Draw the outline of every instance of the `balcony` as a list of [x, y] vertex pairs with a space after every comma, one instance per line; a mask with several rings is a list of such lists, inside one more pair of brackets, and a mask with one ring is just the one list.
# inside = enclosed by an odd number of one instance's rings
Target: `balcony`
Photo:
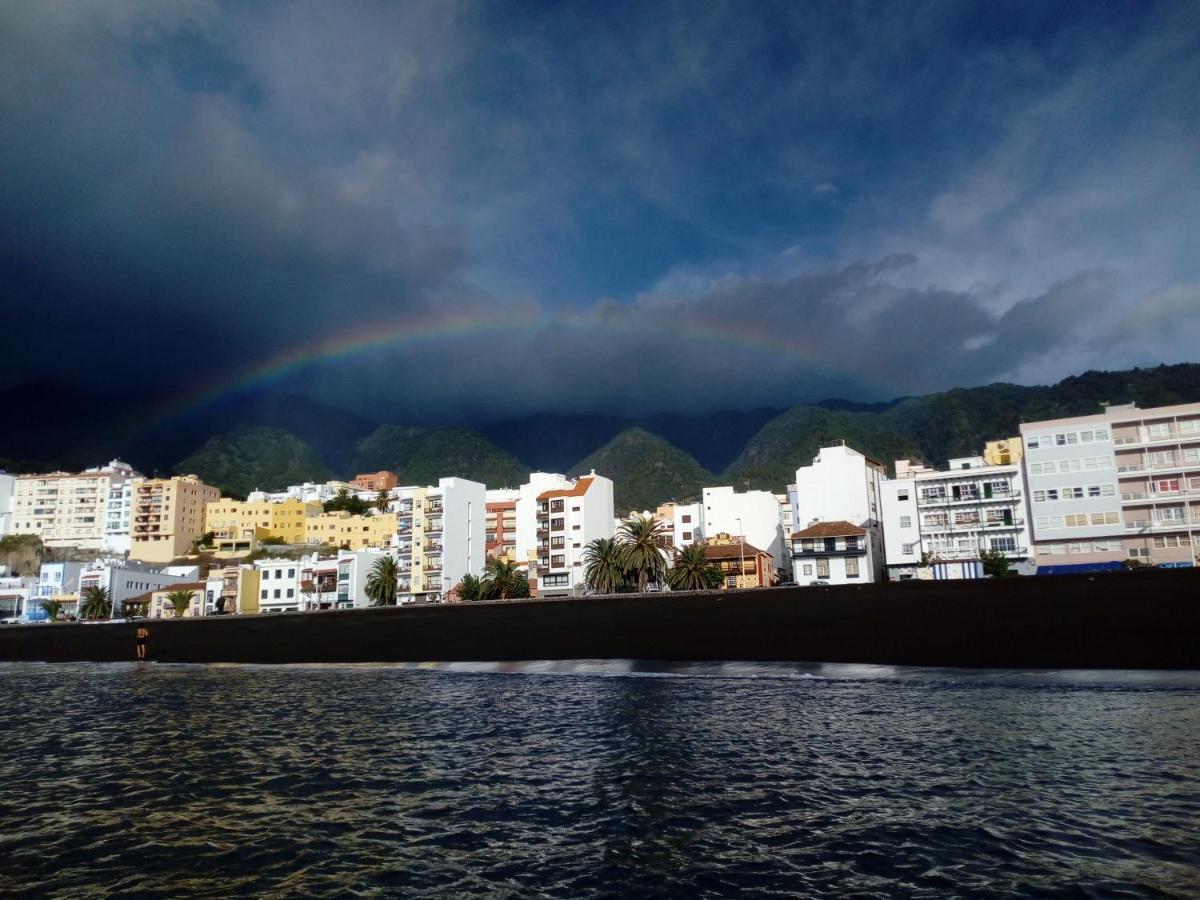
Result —
[[427, 534], [441, 534], [443, 530], [443, 524], [441, 520], [433, 521], [426, 521], [425, 530]]
[[[980, 550], [990, 548], [971, 548], [967, 549], [935, 550], [929, 551], [935, 562], [956, 561], [978, 559]], [[1021, 546], [1013, 549], [993, 549], [992, 552], [1000, 552], [1010, 559], [1023, 559], [1029, 557], [1029, 549]]]
[[1200, 511], [1195, 511], [1188, 517], [1177, 519], [1166, 519], [1135, 521], [1125, 521], [1124, 530], [1128, 532], [1143, 533], [1148, 533], [1156, 531], [1164, 531], [1183, 530], [1200, 525]]
[[1144, 445], [1157, 445], [1171, 443], [1181, 443], [1200, 442], [1200, 431], [1184, 432], [1173, 428], [1167, 435], [1153, 436], [1138, 436], [1115, 438], [1113, 442], [1114, 446], [1120, 447]]
[[976, 496], [956, 498], [949, 494], [941, 496], [926, 497], [918, 494], [917, 503], [919, 507], [940, 507], [987, 503], [997, 503], [1016, 502], [1021, 499], [1022, 493], [1019, 489], [1005, 492], [994, 492], [990, 496], [982, 493]]
[[[844, 546], [831, 549], [825, 547], [815, 548], [793, 547], [792, 554], [793, 558], [808, 558], [838, 556], [865, 556], [867, 552], [866, 545], [850, 548]], [[751, 568], [744, 571], [751, 572], [756, 571]]]
[[424, 544], [423, 548], [426, 553], [439, 553], [443, 551], [444, 547], [441, 542], [431, 541]]
[[1117, 466], [1117, 473], [1122, 474], [1149, 473], [1162, 473], [1167, 472], [1200, 469], [1200, 459], [1193, 460], [1178, 460], [1170, 462], [1156, 463], [1149, 463], [1144, 460], [1136, 463], [1129, 463]]

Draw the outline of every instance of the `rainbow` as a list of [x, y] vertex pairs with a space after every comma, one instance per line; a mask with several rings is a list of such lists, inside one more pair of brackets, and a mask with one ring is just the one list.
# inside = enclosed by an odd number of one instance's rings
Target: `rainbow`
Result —
[[451, 339], [519, 334], [536, 328], [548, 333], [555, 329], [624, 338], [649, 336], [667, 342], [683, 339], [754, 354], [767, 353], [793, 359], [830, 374], [860, 374], [849, 372], [835, 347], [803, 338], [781, 329], [771, 329], [751, 321], [709, 321], [695, 317], [671, 319], [659, 314], [640, 318], [624, 308], [612, 316], [577, 313], [557, 313], [549, 317], [530, 306], [504, 310], [504, 315], [486, 314], [429, 315], [375, 323], [293, 345], [229, 377], [176, 397], [151, 418], [150, 427], [166, 424], [174, 419], [212, 407], [237, 394], [260, 389], [308, 368], [380, 349], [410, 347]]

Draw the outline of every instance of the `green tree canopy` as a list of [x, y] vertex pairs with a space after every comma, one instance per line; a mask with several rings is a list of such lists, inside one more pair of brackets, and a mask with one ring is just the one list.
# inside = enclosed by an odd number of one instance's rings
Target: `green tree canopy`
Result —
[[398, 568], [395, 558], [386, 554], [375, 562], [366, 580], [365, 591], [373, 606], [396, 606], [398, 588]]
[[636, 581], [639, 592], [645, 592], [648, 583], [661, 582], [666, 575], [671, 547], [665, 523], [652, 517], [644, 518], [636, 517], [621, 524], [617, 534], [617, 542], [620, 548], [623, 567], [630, 577]]
[[671, 587], [677, 590], [700, 590], [716, 588], [722, 583], [721, 568], [707, 557], [704, 543], [695, 543], [684, 548], [677, 556], [674, 564], [667, 574], [667, 580]]

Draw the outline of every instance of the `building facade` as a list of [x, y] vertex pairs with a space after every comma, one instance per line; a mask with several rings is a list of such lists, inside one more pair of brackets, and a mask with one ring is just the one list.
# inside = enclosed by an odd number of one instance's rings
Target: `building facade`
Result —
[[[144, 615], [152, 619], [175, 618], [194, 618], [204, 615], [207, 581], [186, 581], [175, 585], [154, 589], [131, 599], [130, 605], [136, 604], [145, 608]], [[169, 598], [172, 593], [178, 591], [188, 591], [192, 595], [190, 603], [181, 616], [177, 613], [174, 605]]]
[[207, 503], [220, 499], [218, 488], [207, 485], [194, 474], [162, 479], [146, 479], [135, 487], [133, 502], [133, 530], [131, 556], [141, 561], [165, 563], [191, 552], [192, 544], [204, 534]]
[[834, 585], [870, 583], [881, 580], [882, 560], [881, 547], [877, 537], [873, 532], [847, 521], [819, 521], [791, 535], [793, 580], [800, 585], [819, 583]]
[[1039, 572], [1067, 572], [1118, 567], [1132, 562], [1186, 568], [1200, 563], [1200, 403], [1144, 409], [1127, 404], [1107, 406], [1096, 415], [1021, 424], [1025, 452], [1024, 465], [1030, 493], [1034, 543]]
[[770, 586], [776, 582], [776, 560], [770, 553], [743, 540], [742, 536], [722, 532], [712, 535], [704, 544], [705, 557], [721, 569], [722, 589], [738, 589]]
[[88, 469], [78, 473], [55, 472], [47, 474], [18, 476], [13, 484], [11, 533], [37, 535], [46, 547], [106, 551], [110, 539], [114, 541], [113, 552], [124, 552], [128, 534], [108, 529], [110, 494], [138, 476], [130, 466], [116, 459], [105, 466]]
[[950, 459], [947, 471], [936, 471], [908, 460], [896, 460], [897, 478], [881, 483], [881, 492], [888, 577], [895, 581], [916, 578], [950, 579], [983, 577], [982, 551], [1004, 554], [1014, 569], [1023, 570], [1033, 556], [1024, 473], [1020, 464], [989, 465], [983, 456]]
[[356, 549], [389, 547], [395, 541], [401, 517], [397, 512], [356, 515], [343, 511], [338, 511], [309, 516], [305, 520], [305, 544], [322, 544], [341, 549]]
[[263, 537], [276, 538], [279, 544], [302, 544], [308, 540], [307, 520], [323, 513], [322, 504], [316, 501], [305, 501], [290, 497], [277, 503], [265, 500], [245, 501], [223, 498], [208, 502], [205, 513], [205, 532], [213, 532], [217, 541], [239, 540], [256, 541]]
[[537, 525], [535, 535], [537, 542], [537, 588], [539, 596], [566, 596], [584, 583], [584, 552], [590, 542], [598, 538], [611, 538], [613, 534], [614, 510], [612, 481], [593, 472], [581, 477], [569, 486], [544, 491], [537, 496]]
[[360, 473], [350, 482], [356, 490], [360, 491], [377, 493], [381, 491], [389, 491], [399, 486], [399, 482], [396, 473], [389, 471], [381, 471], [372, 473]]
[[120, 615], [123, 605], [129, 600], [145, 592], [161, 588], [170, 589], [174, 586], [194, 580], [199, 570], [194, 567], [179, 570], [179, 574], [171, 573], [158, 566], [121, 559], [99, 559], [85, 565], [79, 574], [78, 594], [82, 594], [90, 588], [101, 587], [108, 591], [114, 615]]
[[467, 574], [482, 576], [486, 558], [486, 528], [487, 512], [486, 489], [483, 484], [459, 478], [441, 478], [437, 486], [421, 487], [404, 487], [397, 489], [398, 527], [394, 546], [400, 573], [399, 596], [402, 601], [440, 599]]
[[743, 537], [746, 542], [760, 548], [769, 554], [776, 568], [787, 568], [787, 556], [779, 500], [772, 492], [755, 490], [738, 493], [731, 486], [703, 488], [702, 499], [704, 518], [703, 530], [706, 535], [726, 534]]
[[486, 491], [485, 538], [485, 551], [487, 556], [515, 561], [517, 556], [517, 502], [519, 498], [519, 491], [515, 489], [492, 489]]
[[793, 518], [795, 531], [791, 534], [793, 578], [801, 585], [820, 578], [805, 578], [802, 566], [797, 570], [796, 535], [819, 523], [848, 523], [864, 530], [867, 536], [865, 543], [871, 550], [869, 568], [857, 578], [865, 582], [883, 578], [885, 538], [882, 522], [882, 485], [887, 476], [886, 468], [879, 462], [849, 447], [843, 441], [820, 449], [810, 466], [801, 466], [796, 473]]

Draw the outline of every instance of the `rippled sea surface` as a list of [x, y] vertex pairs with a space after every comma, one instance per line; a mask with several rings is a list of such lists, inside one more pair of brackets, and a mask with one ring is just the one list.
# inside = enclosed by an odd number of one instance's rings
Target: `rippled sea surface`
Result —
[[704, 665], [661, 670], [643, 664], [543, 664], [517, 666], [303, 667], [0, 664], [0, 896], [627, 896], [768, 895], [943, 896], [1200, 896], [1200, 675], [1136, 673], [1019, 674], [824, 666]]

